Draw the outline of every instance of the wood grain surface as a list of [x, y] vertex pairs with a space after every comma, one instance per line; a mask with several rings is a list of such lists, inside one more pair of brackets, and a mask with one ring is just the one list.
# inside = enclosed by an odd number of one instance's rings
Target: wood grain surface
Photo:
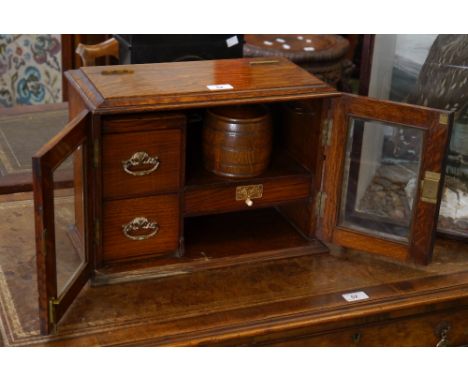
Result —
[[[338, 94], [335, 90], [284, 58], [267, 59], [257, 58], [239, 59], [134, 65], [130, 66], [88, 67], [66, 73], [67, 77], [74, 87], [79, 88], [85, 96], [88, 106], [104, 113], [114, 113], [120, 110], [145, 110], [180, 109], [227, 104], [240, 104], [308, 98], [316, 96], [324, 97]], [[220, 85], [231, 84], [232, 89], [211, 92], [206, 85]], [[111, 72], [115, 70], [115, 74], [102, 74], [103, 71]]]
[[[325, 215], [322, 221], [319, 236], [326, 240], [349, 247], [392, 257], [402, 260], [409, 260], [421, 263], [427, 263], [431, 255], [435, 234], [435, 224], [437, 220], [438, 206], [440, 202], [441, 190], [439, 186], [439, 200], [437, 204], [431, 204], [421, 201], [418, 196], [410, 228], [411, 232], [407, 243], [379, 238], [368, 234], [338, 227], [338, 222], [343, 182], [346, 140], [348, 136], [349, 118], [353, 117], [399, 124], [416, 128], [422, 130], [424, 134], [420, 173], [416, 195], [421, 193], [419, 185], [426, 170], [442, 173], [443, 159], [447, 150], [448, 136], [452, 122], [450, 113], [422, 107], [377, 100], [349, 95], [344, 95], [334, 101], [334, 117], [331, 143], [326, 152], [326, 166], [324, 184], [324, 189], [327, 195], [325, 210]], [[439, 122], [441, 114], [447, 116], [448, 123], [440, 126]]]
[[[157, 130], [124, 134], [105, 134], [102, 138], [102, 160], [103, 194], [104, 199], [110, 199], [154, 194], [168, 192], [176, 192], [181, 187], [182, 169], [182, 155], [183, 131], [179, 129], [171, 129], [169, 130]], [[159, 165], [155, 171], [147, 175], [135, 176], [125, 172], [122, 162], [128, 160], [137, 152], [144, 152], [153, 158], [158, 158]], [[128, 171], [147, 170], [155, 166], [148, 164], [137, 167], [130, 166]]]
[[[291, 201], [305, 199], [310, 197], [311, 177], [307, 175], [293, 175], [276, 179], [266, 179], [258, 178], [253, 181], [244, 181], [236, 185], [209, 186], [193, 188], [186, 188], [184, 195], [184, 212], [185, 216], [234, 211], [239, 211], [257, 208], [272, 206]], [[252, 199], [253, 204], [250, 208], [243, 200], [236, 200], [236, 187], [260, 184], [263, 186], [263, 197], [256, 199]]]
[[[110, 262], [120, 260], [128, 260], [134, 258], [145, 256], [155, 256], [173, 253], [178, 249], [179, 241], [180, 224], [179, 209], [179, 194], [168, 194], [166, 195], [154, 196], [139, 198], [104, 202], [103, 209], [103, 221], [102, 225], [103, 237], [103, 257], [105, 262]], [[159, 232], [154, 236], [148, 239], [137, 241], [129, 239], [123, 234], [123, 226], [137, 217], [144, 217], [159, 224]]]
[[[307, 345], [321, 344], [351, 345], [435, 345], [440, 338], [439, 329], [449, 323], [448, 341], [452, 346], [467, 344], [466, 310], [468, 306], [468, 246], [452, 241], [438, 241], [432, 264], [424, 266], [398, 262], [358, 251], [344, 251], [332, 246], [331, 254], [305, 252], [300, 256], [271, 261], [251, 261], [240, 265], [157, 278], [143, 281], [84, 288], [66, 314], [55, 335], [41, 336], [39, 332], [36, 281], [33, 262], [29, 261], [35, 253], [32, 195], [28, 194], [2, 196], [0, 207], [0, 322], [4, 345], [9, 346], [59, 345], [68, 346], [160, 345], [272, 345], [276, 344]], [[274, 218], [272, 214], [262, 214], [262, 219], [256, 221], [262, 232], [260, 236], [249, 236], [249, 226], [237, 227], [237, 236], [244, 231], [241, 249], [224, 241], [208, 245], [204, 237], [217, 237], [222, 230], [216, 216], [193, 218], [193, 237], [187, 238], [195, 252], [206, 251], [206, 255], [214, 258], [218, 252], [252, 250], [281, 248], [291, 242], [301, 243], [301, 237], [290, 228], [289, 235], [283, 220]], [[370, 299], [350, 303], [344, 301], [342, 293], [364, 290]], [[270, 233], [267, 224], [259, 224], [262, 220], [273, 223], [276, 231], [282, 234], [272, 237], [272, 242], [258, 239]], [[241, 216], [236, 219], [229, 217], [224, 221], [235, 223], [242, 220]]]
[[204, 119], [203, 134], [203, 160], [206, 169], [218, 175], [237, 178], [247, 178], [257, 176], [263, 173], [269, 165], [272, 148], [273, 134], [272, 118], [269, 111], [264, 105], [243, 105], [208, 109]]
[[[54, 253], [53, 237], [41, 235], [51, 223], [46, 201], [53, 184], [49, 173], [80, 143], [89, 138], [84, 158], [89, 199], [87, 221], [92, 264], [97, 272], [125, 271], [141, 276], [155, 266], [160, 271], [155, 280], [111, 286], [99, 295], [98, 287], [85, 289], [87, 303], [76, 301], [69, 315], [89, 309], [98, 316], [102, 313], [111, 333], [81, 336], [82, 343], [131, 344], [282, 344], [299, 337], [310, 338], [310, 331], [338, 330], [361, 325], [368, 320], [408, 318], [408, 327], [427, 335], [427, 327], [412, 324], [412, 317], [430, 309], [438, 321], [443, 310], [452, 311], [458, 303], [468, 305], [466, 274], [429, 279], [422, 287], [414, 278], [422, 271], [403, 268], [402, 264], [346, 267], [346, 254], [333, 270], [323, 270], [330, 259], [314, 236], [359, 250], [397, 260], [427, 261], [432, 248], [438, 206], [417, 203], [409, 244], [380, 239], [340, 228], [337, 224], [349, 116], [353, 116], [415, 127], [425, 133], [422, 171], [441, 172], [450, 124], [439, 124], [440, 111], [341, 94], [285, 59], [243, 59], [86, 68], [65, 73], [70, 84], [71, 112], [77, 118], [39, 153], [35, 163], [37, 243], [46, 247], [38, 255], [40, 306], [43, 333], [49, 332], [46, 296], [54, 296], [56, 285], [46, 282], [55, 271], [53, 260], [45, 254]], [[243, 105], [269, 103], [274, 113], [274, 131], [272, 161], [263, 173], [251, 179], [228, 179], [214, 175], [203, 169], [199, 146], [198, 157], [184, 156], [200, 143], [197, 127], [185, 122], [195, 113], [223, 105]], [[137, 178], [122, 171], [121, 163], [135, 152], [146, 151], [161, 158], [160, 168], [148, 177]], [[123, 235], [123, 226], [138, 217], [144, 217], [159, 223], [159, 233], [144, 240], [132, 240]], [[235, 199], [236, 186], [263, 184], [263, 196], [254, 200], [252, 208]], [[372, 294], [372, 301], [360, 302], [360, 310], [343, 303], [341, 293], [354, 290], [359, 284]], [[89, 273], [88, 266], [58, 309], [60, 317], [84, 284]], [[292, 114], [280, 117], [285, 102], [305, 100], [308, 108], [307, 115]], [[325, 171], [323, 185], [327, 195], [324, 215], [317, 228], [316, 202]], [[330, 146], [323, 147], [325, 121], [335, 113]], [[253, 222], [264, 219], [263, 207], [276, 207], [280, 212], [257, 228]], [[126, 308], [133, 318], [138, 312], [147, 318], [128, 319], [123, 325], [115, 314]], [[408, 279], [389, 279], [399, 272], [413, 275]], [[198, 298], [204, 301], [190, 311], [186, 307]], [[301, 329], [285, 339], [270, 337]], [[318, 280], [325, 280], [320, 291], [312, 293]], [[209, 90], [208, 85], [227, 85], [223, 90]], [[210, 271], [225, 266], [225, 273], [216, 275]], [[454, 311], [448, 315], [460, 322], [459, 314]], [[167, 284], [158, 282], [166, 270]], [[254, 267], [245, 272], [238, 270], [243, 265]], [[237, 219], [224, 213], [238, 211]], [[258, 218], [242, 220], [251, 212]], [[166, 309], [164, 316], [158, 316], [161, 305]], [[339, 250], [334, 254], [339, 256], [347, 251]], [[386, 282], [375, 279], [374, 272]], [[67, 342], [60, 337], [56, 344]], [[261, 288], [261, 299], [255, 292]], [[238, 226], [228, 225], [224, 219]]]

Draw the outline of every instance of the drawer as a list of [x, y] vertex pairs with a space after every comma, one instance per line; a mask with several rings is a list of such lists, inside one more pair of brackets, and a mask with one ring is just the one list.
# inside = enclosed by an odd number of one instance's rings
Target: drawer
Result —
[[461, 346], [468, 345], [468, 310], [465, 306], [457, 309], [440, 312], [435, 312], [399, 318], [383, 322], [372, 323], [334, 330], [308, 334], [304, 333], [283, 333], [282, 339], [270, 340], [263, 340], [259, 338], [251, 344], [261, 345], [294, 346], [435, 346], [440, 342], [440, 346]]
[[178, 193], [140, 198], [110, 201], [103, 203], [103, 220], [102, 224], [103, 246], [103, 261], [108, 262], [123, 260], [150, 255], [164, 255], [175, 252], [179, 246], [180, 220], [179, 210], [180, 201]]
[[[311, 177], [307, 175], [302, 175], [275, 179], [263, 179], [259, 182], [245, 183], [237, 183], [233, 184], [199, 187], [189, 187], [185, 190], [184, 205], [184, 212], [185, 216], [245, 210], [247, 209], [273, 206], [281, 203], [308, 198], [310, 195], [311, 181]], [[246, 203], [245, 198], [237, 198], [238, 187], [259, 186], [262, 188], [261, 193], [261, 197], [252, 197], [250, 206]]]
[[186, 115], [179, 113], [139, 113], [135, 114], [110, 116], [105, 117], [103, 121], [103, 133], [127, 133], [141, 131], [161, 130], [168, 129], [179, 128], [186, 125]]
[[179, 129], [170, 129], [168, 130], [159, 130], [121, 134], [108, 134], [103, 136], [102, 147], [102, 160], [103, 194], [105, 199], [140, 196], [156, 193], [174, 192], [178, 190], [181, 184], [182, 172], [183, 131]]

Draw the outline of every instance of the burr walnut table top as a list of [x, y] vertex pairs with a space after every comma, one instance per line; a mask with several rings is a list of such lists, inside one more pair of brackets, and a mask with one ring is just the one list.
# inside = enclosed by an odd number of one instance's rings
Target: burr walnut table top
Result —
[[[98, 345], [148, 345], [251, 344], [255, 336], [275, 334], [301, 327], [331, 328], [352, 323], [365, 323], [383, 316], [387, 319], [411, 312], [425, 312], [428, 306], [456, 308], [468, 303], [468, 246], [444, 240], [438, 242], [433, 263], [426, 267], [401, 264], [369, 256], [363, 253], [333, 249], [332, 254], [307, 255], [307, 251], [299, 252], [293, 257], [279, 261], [247, 263], [233, 267], [216, 269], [134, 282], [100, 286], [86, 286], [61, 322], [58, 333], [50, 336], [39, 336], [36, 293], [34, 232], [31, 193], [2, 196], [0, 207], [0, 326], [4, 344], [8, 346], [53, 345], [85, 346]], [[370, 299], [352, 303], [346, 302], [341, 294], [360, 290], [366, 292]], [[70, 197], [64, 189], [57, 202], [59, 212], [71, 207]], [[209, 227], [208, 223], [199, 227]]]

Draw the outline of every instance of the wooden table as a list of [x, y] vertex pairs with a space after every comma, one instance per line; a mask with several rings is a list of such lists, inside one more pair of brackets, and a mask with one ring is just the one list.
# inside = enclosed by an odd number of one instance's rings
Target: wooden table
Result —
[[[58, 333], [41, 337], [39, 331], [35, 237], [44, 242], [38, 246], [41, 261], [51, 259], [51, 251], [47, 252], [47, 234], [55, 230], [68, 231], [65, 217], [73, 217], [73, 190], [62, 189], [55, 193], [48, 176], [44, 181], [50, 190], [47, 208], [36, 208], [37, 217], [54, 211], [54, 226], [47, 219], [47, 230], [34, 231], [33, 201], [30, 193], [3, 195], [0, 200], [0, 326], [5, 345], [361, 345], [434, 345], [439, 343], [467, 344], [468, 267], [468, 247], [452, 242], [439, 242], [433, 261], [429, 266], [417, 266], [336, 248], [329, 253], [315, 238], [311, 224], [305, 224], [308, 233], [301, 235], [283, 218], [279, 219], [276, 203], [257, 204], [265, 209], [230, 208], [233, 199], [223, 198], [229, 207], [184, 220], [186, 242], [185, 258], [163, 258], [157, 272], [151, 273], [152, 268], [135, 261], [137, 266], [112, 278], [103, 266], [86, 273], [86, 277], [98, 273], [100, 286], [86, 285], [58, 324]], [[253, 61], [219, 62], [220, 83], [240, 83], [233, 77], [242, 72], [241, 94], [259, 98], [259, 86], [267, 99], [278, 89], [265, 73], [274, 76], [280, 85], [287, 78], [286, 90], [291, 92], [310, 87], [309, 98], [327, 89], [327, 95], [342, 97], [349, 107], [371, 104], [383, 119], [405, 124], [414, 117], [420, 122], [428, 110], [405, 117], [395, 105], [375, 105], [378, 101], [352, 99], [352, 95], [337, 95], [331, 88], [278, 58], [273, 67], [268, 62], [259, 72]], [[109, 75], [96, 72], [97, 79], [114, 92], [127, 92], [123, 98], [109, 96], [109, 102], [121, 102], [123, 107], [136, 91], [134, 83], [100, 78]], [[345, 136], [344, 109], [340, 109], [333, 132], [337, 138], [313, 140], [327, 146], [326, 152], [336, 152]], [[311, 206], [310, 222], [315, 222], [314, 213], [329, 218], [340, 183], [331, 177], [326, 184], [327, 197], [323, 214]], [[70, 135], [80, 145], [82, 136], [90, 132], [82, 122], [90, 120], [75, 118], [77, 136], [65, 133], [63, 146], [52, 142], [56, 154], [68, 155]], [[104, 129], [111, 128], [121, 142], [133, 142], [122, 133], [128, 117], [110, 115], [104, 121]], [[393, 255], [392, 247], [379, 245], [371, 235], [360, 240], [361, 249]], [[43, 313], [53, 312], [58, 292], [42, 300]], [[193, 73], [200, 73], [200, 64], [211, 81], [211, 63], [191, 63]], [[102, 236], [94, 219], [87, 219], [96, 244]], [[194, 79], [187, 76], [186, 64], [175, 65], [191, 87]], [[348, 302], [342, 295], [358, 292], [367, 298]], [[235, 93], [209, 95], [219, 104]], [[94, 142], [94, 169], [100, 164], [99, 145]], [[342, 168], [337, 156], [330, 155], [332, 169]], [[415, 251], [406, 245], [401, 252], [410, 260]], [[163, 107], [162, 98], [155, 94], [154, 108]], [[195, 177], [203, 192], [207, 177]], [[150, 131], [143, 129], [138, 135], [144, 143]], [[440, 166], [440, 157], [431, 155], [431, 165]], [[54, 157], [54, 166], [50, 163], [42, 169], [55, 168], [62, 158]], [[418, 220], [418, 227], [433, 221], [427, 218]], [[47, 276], [55, 283], [55, 265]], [[304, 153], [322, 152], [305, 145]], [[148, 120], [136, 118], [131, 129]], [[170, 102], [175, 93], [170, 88], [165, 102]], [[296, 78], [300, 87], [291, 86], [289, 77]], [[418, 244], [431, 245], [430, 235]], [[318, 133], [322, 124], [318, 117], [314, 125]], [[441, 121], [439, 113], [431, 115], [430, 120]], [[441, 146], [432, 145], [433, 152], [442, 153]], [[147, 86], [147, 79], [156, 79], [149, 74], [140, 85]], [[236, 211], [229, 215], [210, 213]], [[208, 186], [219, 186], [209, 178]], [[43, 322], [57, 322], [53, 313], [51, 319]], [[294, 170], [287, 174], [304, 176]], [[222, 69], [232, 64], [238, 69]], [[289, 75], [281, 76], [281, 66]], [[167, 134], [164, 129], [153, 134]], [[191, 207], [198, 207], [197, 197]], [[103, 69], [89, 68], [90, 73]], [[111, 133], [103, 139], [114, 139]], [[352, 238], [346, 244], [353, 248]], [[38, 277], [43, 287], [45, 278]], [[206, 88], [201, 81], [197, 88]], [[376, 244], [369, 250], [368, 242]], [[312, 197], [304, 204], [308, 208]], [[134, 212], [131, 207], [121, 210]], [[95, 179], [103, 180], [96, 172]], [[174, 212], [166, 216], [179, 216]], [[119, 249], [113, 246], [110, 253]], [[202, 101], [203, 92], [197, 96]], [[114, 210], [109, 202], [109, 212]]]
[[[135, 282], [85, 287], [60, 324], [57, 335], [43, 336], [39, 334], [34, 256], [35, 252], [31, 193], [2, 196], [0, 202], [0, 324], [4, 345], [9, 346], [34, 346], [195, 345], [213, 345], [392, 346], [409, 345], [434, 346], [440, 341], [454, 345], [468, 344], [468, 246], [450, 241], [438, 241], [433, 263], [428, 266], [415, 266], [397, 263], [361, 253], [334, 248], [331, 254], [296, 253], [293, 257], [279, 261], [245, 263], [235, 267], [214, 269]], [[348, 303], [341, 295], [363, 290], [370, 298]], [[67, 203], [67, 195], [63, 195], [62, 205]]]

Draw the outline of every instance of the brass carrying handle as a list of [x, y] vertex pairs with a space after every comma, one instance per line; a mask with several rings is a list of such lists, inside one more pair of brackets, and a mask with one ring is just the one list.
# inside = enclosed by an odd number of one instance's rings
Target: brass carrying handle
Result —
[[279, 60], [258, 60], [254, 61], [250, 61], [249, 64], [252, 65], [262, 65], [275, 64], [279, 63]]
[[101, 73], [103, 75], [116, 75], [129, 74], [133, 74], [134, 72], [133, 70], [129, 69], [115, 69], [111, 70], [102, 70]]
[[[134, 176], [143, 176], [148, 175], [152, 173], [157, 170], [160, 164], [159, 158], [157, 156], [151, 157], [148, 153], [144, 152], [135, 152], [129, 159], [122, 161], [123, 170], [127, 173]], [[148, 169], [144, 170], [132, 170], [133, 167], [141, 166], [145, 166], [150, 164], [152, 167]]]
[[[128, 239], [135, 240], [145, 240], [150, 238], [156, 235], [159, 231], [159, 224], [155, 221], [151, 221], [145, 217], [135, 217], [132, 221], [122, 226], [123, 233]], [[140, 231], [143, 230], [152, 230], [146, 234], [134, 235], [133, 233], [136, 231]]]

